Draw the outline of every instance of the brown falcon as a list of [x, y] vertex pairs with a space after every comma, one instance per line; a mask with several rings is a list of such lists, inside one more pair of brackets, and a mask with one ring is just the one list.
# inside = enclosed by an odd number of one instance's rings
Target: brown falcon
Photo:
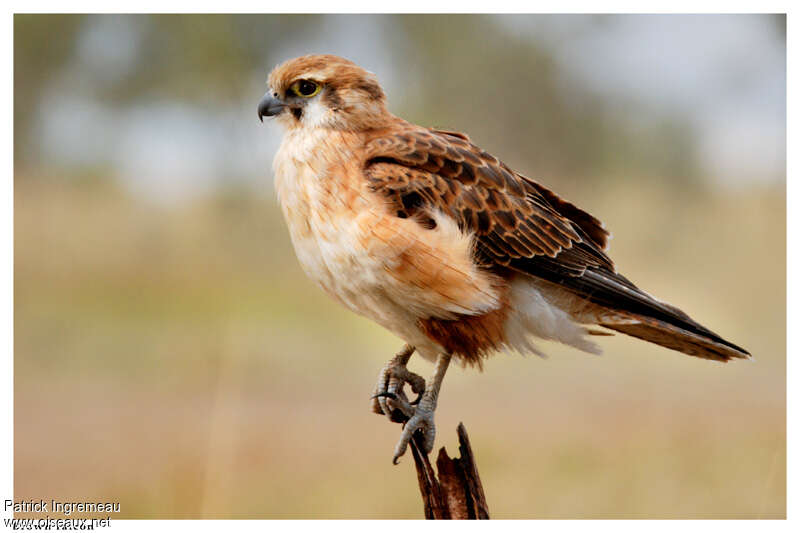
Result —
[[[269, 90], [258, 105], [258, 117], [275, 117], [286, 133], [274, 160], [275, 186], [296, 253], [304, 272], [344, 306], [381, 324], [408, 343], [381, 371], [373, 400], [373, 410], [394, 420], [408, 419], [393, 457], [397, 461], [418, 429], [423, 433], [426, 452], [432, 451], [435, 433], [434, 413], [442, 380], [451, 359], [480, 367], [482, 359], [502, 349], [538, 353], [533, 338], [554, 340], [594, 354], [601, 350], [587, 336], [613, 330], [694, 356], [724, 362], [734, 358], [749, 358], [749, 353], [691, 319], [686, 313], [645, 293], [617, 271], [606, 252], [609, 233], [598, 219], [474, 145], [465, 134], [416, 126], [388, 112], [384, 93], [374, 75], [345, 59], [330, 55], [307, 55], [278, 65], [269, 75]], [[414, 352], [435, 363], [434, 375], [427, 381], [405, 368]], [[403, 390], [406, 383], [420, 397], [410, 403]]]

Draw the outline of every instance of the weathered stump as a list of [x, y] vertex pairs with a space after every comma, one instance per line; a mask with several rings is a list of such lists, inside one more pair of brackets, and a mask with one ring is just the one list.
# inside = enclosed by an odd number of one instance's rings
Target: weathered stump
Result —
[[452, 459], [448, 456], [444, 447], [440, 448], [436, 462], [438, 471], [438, 478], [426, 454], [422, 453], [421, 434], [415, 434], [411, 444], [426, 519], [489, 519], [488, 507], [467, 433], [462, 422], [457, 429], [460, 457]]

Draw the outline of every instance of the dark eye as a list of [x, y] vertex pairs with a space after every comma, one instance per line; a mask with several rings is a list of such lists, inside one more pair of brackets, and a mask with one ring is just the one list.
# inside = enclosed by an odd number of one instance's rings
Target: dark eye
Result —
[[299, 91], [302, 95], [307, 96], [313, 94], [316, 90], [317, 86], [315, 83], [305, 80], [301, 80], [298, 86]]
[[321, 90], [321, 86], [315, 82], [308, 80], [299, 80], [291, 86], [292, 92], [301, 97], [309, 98], [317, 94]]

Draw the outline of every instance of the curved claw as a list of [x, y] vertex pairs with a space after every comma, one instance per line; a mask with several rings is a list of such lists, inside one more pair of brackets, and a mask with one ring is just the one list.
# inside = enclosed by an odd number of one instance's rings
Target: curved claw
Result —
[[[398, 398], [396, 394], [389, 392], [381, 392], [371, 396], [371, 399], [375, 399], [383, 397], [392, 399], [393, 400], [398, 400]], [[416, 402], [412, 402], [410, 403], [414, 404], [420, 400], [418, 399], [414, 401]]]
[[405, 454], [408, 445], [413, 437], [415, 432], [421, 431], [423, 436], [422, 449], [423, 453], [428, 454], [432, 451], [435, 439], [435, 432], [434, 415], [433, 411], [417, 408], [414, 414], [405, 425], [401, 437], [396, 446], [392, 462], [396, 466], [400, 457]]
[[[426, 387], [426, 382], [422, 377], [408, 370], [406, 366], [408, 359], [413, 351], [413, 347], [407, 346], [388, 362], [381, 372], [372, 398], [372, 411], [385, 416], [394, 422], [405, 422], [414, 415], [416, 405], [420, 402]], [[406, 383], [418, 397], [413, 402], [409, 402], [403, 390]]]
[[384, 400], [378, 400], [382, 411], [392, 422], [403, 423], [407, 421], [413, 416], [415, 409], [410, 402], [408, 402], [405, 394], [401, 391], [399, 396], [391, 392], [386, 392], [375, 394], [371, 399], [378, 399], [387, 398], [392, 401], [390, 403]]

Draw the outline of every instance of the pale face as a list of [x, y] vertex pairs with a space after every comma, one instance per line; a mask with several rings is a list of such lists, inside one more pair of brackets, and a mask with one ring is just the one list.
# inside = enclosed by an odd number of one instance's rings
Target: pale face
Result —
[[274, 116], [286, 129], [313, 129], [362, 130], [374, 127], [389, 116], [384, 104], [384, 94], [373, 75], [349, 62], [332, 56], [308, 56], [279, 65], [269, 76], [270, 89], [259, 104], [259, 116]]
[[[277, 116], [278, 122], [287, 128], [334, 128], [338, 119], [336, 111], [329, 105], [330, 94], [333, 90], [319, 82], [304, 78], [294, 82], [284, 99], [287, 105], [286, 111]], [[297, 91], [303, 90], [310, 91], [312, 95], [297, 94], [291, 88], [296, 88]]]

